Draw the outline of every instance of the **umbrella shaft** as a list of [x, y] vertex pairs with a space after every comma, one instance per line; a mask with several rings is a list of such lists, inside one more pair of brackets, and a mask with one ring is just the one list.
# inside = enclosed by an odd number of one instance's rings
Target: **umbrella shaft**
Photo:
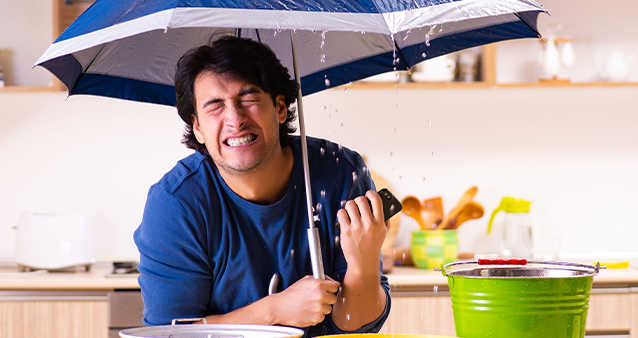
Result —
[[293, 62], [293, 67], [295, 78], [299, 86], [297, 97], [297, 108], [299, 116], [299, 124], [302, 153], [302, 159], [306, 192], [307, 206], [309, 225], [308, 233], [311, 256], [311, 261], [313, 272], [313, 276], [317, 279], [325, 279], [321, 251], [321, 247], [317, 229], [314, 224], [313, 207], [308, 160], [308, 155], [303, 110], [301, 86], [298, 63], [297, 54], [296, 37], [295, 32], [291, 29], [291, 38]]

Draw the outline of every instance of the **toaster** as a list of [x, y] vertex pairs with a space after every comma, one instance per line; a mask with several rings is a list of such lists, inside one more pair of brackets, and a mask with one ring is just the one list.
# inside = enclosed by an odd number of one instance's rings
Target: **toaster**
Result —
[[15, 262], [23, 268], [42, 270], [53, 270], [84, 266], [88, 269], [90, 265], [96, 262], [95, 253], [95, 241], [92, 227], [87, 221], [86, 215], [79, 213], [44, 213], [24, 212], [20, 217], [17, 227], [15, 250]]

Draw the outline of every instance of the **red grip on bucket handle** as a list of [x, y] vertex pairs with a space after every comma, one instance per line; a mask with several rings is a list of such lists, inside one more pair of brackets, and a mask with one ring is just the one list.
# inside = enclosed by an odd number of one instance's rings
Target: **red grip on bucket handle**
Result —
[[525, 265], [527, 264], [527, 260], [525, 259], [479, 259], [478, 262], [479, 265]]

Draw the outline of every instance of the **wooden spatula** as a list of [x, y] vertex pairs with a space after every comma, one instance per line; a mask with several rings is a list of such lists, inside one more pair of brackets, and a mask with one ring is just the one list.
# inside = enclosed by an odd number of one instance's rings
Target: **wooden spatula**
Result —
[[463, 208], [469, 203], [470, 203], [475, 196], [478, 190], [476, 186], [474, 186], [466, 191], [462, 196], [459, 201], [459, 202], [455, 208], [453, 208], [451, 212], [443, 218], [443, 221], [437, 226], [436, 230], [441, 230], [446, 228], [450, 221], [452, 219], [456, 218]]

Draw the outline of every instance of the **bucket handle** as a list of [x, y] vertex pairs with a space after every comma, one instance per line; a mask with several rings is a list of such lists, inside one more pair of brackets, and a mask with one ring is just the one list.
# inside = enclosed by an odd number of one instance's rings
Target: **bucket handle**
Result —
[[524, 265], [528, 264], [526, 259], [478, 259], [478, 265]]

